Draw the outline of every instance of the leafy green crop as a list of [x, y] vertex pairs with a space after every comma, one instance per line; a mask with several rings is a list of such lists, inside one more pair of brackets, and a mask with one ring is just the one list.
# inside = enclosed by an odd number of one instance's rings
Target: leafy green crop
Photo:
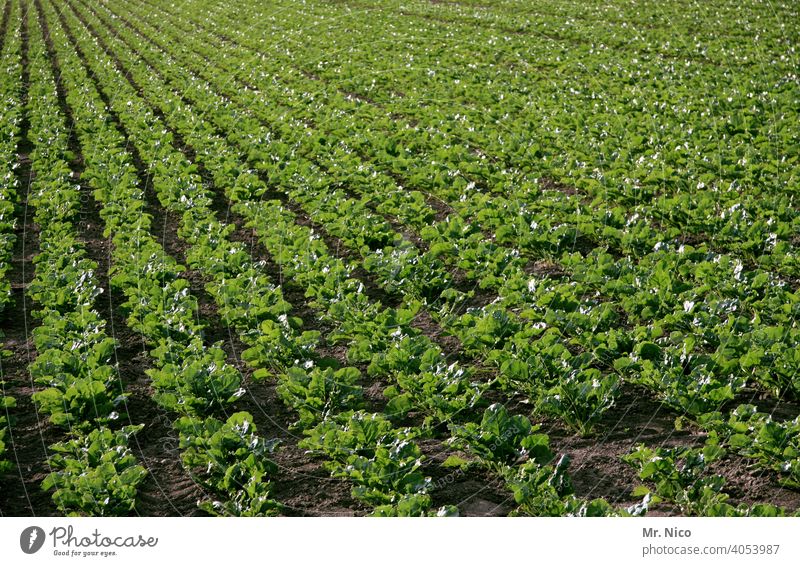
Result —
[[226, 406], [243, 393], [241, 389], [241, 377], [236, 369], [227, 363], [224, 352], [221, 348], [206, 349], [199, 340], [193, 340], [178, 360], [164, 364], [160, 369], [147, 370], [157, 391], [155, 398], [164, 407], [176, 412], [189, 415], [202, 415], [207, 414], [217, 408]]
[[53, 471], [42, 481], [42, 490], [54, 489], [53, 500], [61, 511], [71, 514], [81, 514], [95, 516], [113, 516], [130, 513], [135, 509], [137, 488], [147, 475], [147, 471], [138, 464], [128, 445], [131, 437], [142, 429], [143, 425], [124, 427], [117, 432], [104, 428], [94, 429], [86, 435], [50, 446], [53, 453], [47, 461]]
[[781, 422], [773, 420], [771, 415], [758, 412], [754, 405], [741, 405], [731, 413], [727, 420], [719, 413], [711, 413], [703, 416], [702, 423], [713, 431], [730, 449], [756, 461], [760, 466], [778, 472], [781, 483], [793, 488], [800, 487], [800, 418], [796, 418], [791, 421]]
[[324, 464], [335, 477], [346, 477], [355, 484], [352, 490], [353, 496], [379, 508], [378, 514], [418, 514], [426, 512], [430, 505], [430, 500], [427, 494], [431, 487], [431, 480], [420, 471], [423, 456], [418, 446], [413, 442], [414, 432], [409, 429], [395, 430], [390, 421], [377, 414], [356, 412], [343, 414], [334, 421], [325, 421], [309, 431], [308, 436], [298, 444], [314, 454], [323, 454], [331, 459]]
[[540, 406], [543, 411], [560, 416], [566, 423], [584, 436], [589, 434], [602, 417], [604, 412], [613, 406], [619, 387], [619, 380], [614, 376], [603, 376], [595, 367], [581, 371], [573, 371], [560, 380], [557, 385], [544, 394]]
[[0, 416], [0, 473], [10, 470], [13, 465], [10, 461], [3, 459], [4, 454], [6, 451], [6, 439], [9, 423], [5, 413], [7, 410], [16, 406], [15, 398], [4, 396], [0, 398], [0, 408], [3, 412]]
[[277, 392], [287, 405], [294, 408], [298, 411], [300, 418], [296, 424], [300, 428], [310, 428], [321, 421], [325, 421], [338, 413], [355, 408], [360, 404], [362, 396], [361, 388], [358, 382], [361, 376], [356, 368], [344, 368], [336, 370], [332, 368], [313, 368], [307, 371], [299, 367], [291, 367], [280, 379]]
[[664, 501], [677, 506], [682, 514], [704, 516], [761, 516], [766, 517], [781, 516], [788, 514], [786, 510], [772, 505], [762, 504], [734, 506], [727, 502], [729, 496], [724, 492], [725, 478], [710, 473], [708, 467], [725, 456], [726, 451], [711, 438], [702, 448], [679, 447], [651, 449], [641, 445], [633, 452], [622, 459], [637, 468], [641, 479], [655, 485], [653, 492], [643, 485], [634, 490], [634, 494], [648, 496], [650, 506]]
[[280, 509], [279, 503], [270, 498], [270, 476], [277, 471], [277, 465], [269, 458], [278, 444], [277, 440], [266, 441], [259, 437], [251, 415], [245, 412], [232, 414], [224, 423], [211, 417], [203, 421], [183, 416], [175, 423], [180, 435], [180, 446], [184, 451], [181, 456], [184, 464], [200, 482], [214, 492], [226, 496], [220, 501], [204, 501], [200, 503], [201, 508], [214, 515], [234, 516], [254, 516], [275, 515]]

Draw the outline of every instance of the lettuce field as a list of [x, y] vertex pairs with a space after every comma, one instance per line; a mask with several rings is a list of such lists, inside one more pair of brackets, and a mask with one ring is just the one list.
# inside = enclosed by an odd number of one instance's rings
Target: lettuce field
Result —
[[305, 0], [0, 0], [0, 515], [465, 516], [779, 516], [800, 514], [800, 5], [789, 0], [545, 0]]

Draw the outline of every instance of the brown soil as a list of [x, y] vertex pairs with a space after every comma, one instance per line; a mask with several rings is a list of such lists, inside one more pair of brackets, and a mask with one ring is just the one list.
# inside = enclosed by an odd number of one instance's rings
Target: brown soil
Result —
[[782, 486], [777, 480], [774, 474], [769, 471], [758, 468], [751, 462], [746, 459], [729, 455], [722, 460], [713, 464], [710, 468], [711, 473], [721, 475], [726, 478], [726, 484], [724, 490], [730, 497], [729, 503], [734, 505], [741, 504], [750, 505], [767, 502], [777, 506], [784, 507], [792, 512], [800, 509], [800, 492]]
[[[11, 421], [5, 456], [15, 465], [10, 471], [0, 477], [0, 516], [54, 516], [59, 514], [48, 494], [42, 490], [40, 484], [50, 470], [47, 464], [50, 444], [64, 440], [64, 432], [49, 424], [46, 415], [39, 413], [31, 398], [32, 393], [39, 389], [32, 382], [27, 366], [35, 360], [36, 355], [31, 334], [38, 323], [31, 316], [32, 304], [28, 301], [23, 301], [23, 289], [14, 291], [14, 307], [5, 312], [0, 326], [4, 335], [3, 348], [11, 354], [0, 361], [4, 382], [3, 393], [16, 399], [16, 407], [9, 411]], [[26, 270], [26, 281], [31, 277], [31, 271]], [[33, 231], [29, 224], [26, 234]]]
[[10, 15], [11, 9], [11, 0], [5, 0], [4, 5], [2, 16], [2, 20], [0, 20], [0, 52], [3, 51], [8, 23]]
[[[620, 457], [630, 453], [639, 443], [652, 447], [701, 446], [707, 437], [704, 432], [690, 426], [675, 430], [675, 419], [681, 415], [651, 398], [649, 393], [637, 387], [626, 384], [616, 405], [604, 415], [593, 437], [583, 438], [565, 429], [559, 422], [545, 421], [542, 430], [550, 435], [553, 449], [570, 457], [571, 462], [569, 470], [576, 496], [587, 499], [601, 497], [617, 505], [628, 506], [640, 501], [630, 494], [634, 487], [643, 483], [633, 467], [621, 461]], [[709, 473], [723, 475], [726, 479], [725, 492], [731, 496], [731, 503], [768, 503], [793, 509], [800, 509], [800, 493], [780, 486], [774, 474], [754, 468], [748, 460], [734, 455], [730, 455], [710, 468]], [[664, 505], [654, 508], [654, 514], [679, 514], [677, 509]]]
[[458, 508], [460, 516], [506, 516], [514, 507], [514, 502], [501, 479], [487, 470], [475, 468], [463, 472], [460, 468], [444, 467], [443, 464], [447, 457], [455, 455], [468, 460], [473, 459], [464, 454], [458, 453], [438, 439], [420, 440], [419, 445], [426, 457], [423, 467], [424, 473], [432, 479], [431, 497], [434, 509], [452, 504]]

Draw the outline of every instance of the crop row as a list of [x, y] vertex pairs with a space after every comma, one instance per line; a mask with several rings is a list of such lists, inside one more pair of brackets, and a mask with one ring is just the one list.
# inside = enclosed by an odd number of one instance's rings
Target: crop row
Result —
[[[3, 71], [0, 75], [0, 314], [4, 314], [11, 299], [11, 285], [8, 274], [15, 241], [16, 211], [18, 198], [17, 149], [22, 118], [21, 104], [22, 89], [21, 25], [14, 22], [21, 22], [19, 15], [19, 3], [7, 0], [4, 4], [0, 29], [0, 59], [3, 63]], [[0, 472], [10, 468], [11, 464], [5, 459], [6, 443], [9, 422], [8, 412], [15, 404], [15, 399], [5, 395], [3, 363], [0, 358], [0, 412]], [[3, 335], [0, 331], [0, 357], [2, 357], [2, 343]]]

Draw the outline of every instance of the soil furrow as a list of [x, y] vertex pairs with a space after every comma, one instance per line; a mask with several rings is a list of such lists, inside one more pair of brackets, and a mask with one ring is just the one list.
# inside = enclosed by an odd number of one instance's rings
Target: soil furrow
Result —
[[10, 18], [11, 6], [11, 0], [5, 0], [4, 6], [2, 14], [2, 18], [0, 21], [0, 54], [2, 54], [5, 46], [5, 41], [7, 30], [8, 22]]

